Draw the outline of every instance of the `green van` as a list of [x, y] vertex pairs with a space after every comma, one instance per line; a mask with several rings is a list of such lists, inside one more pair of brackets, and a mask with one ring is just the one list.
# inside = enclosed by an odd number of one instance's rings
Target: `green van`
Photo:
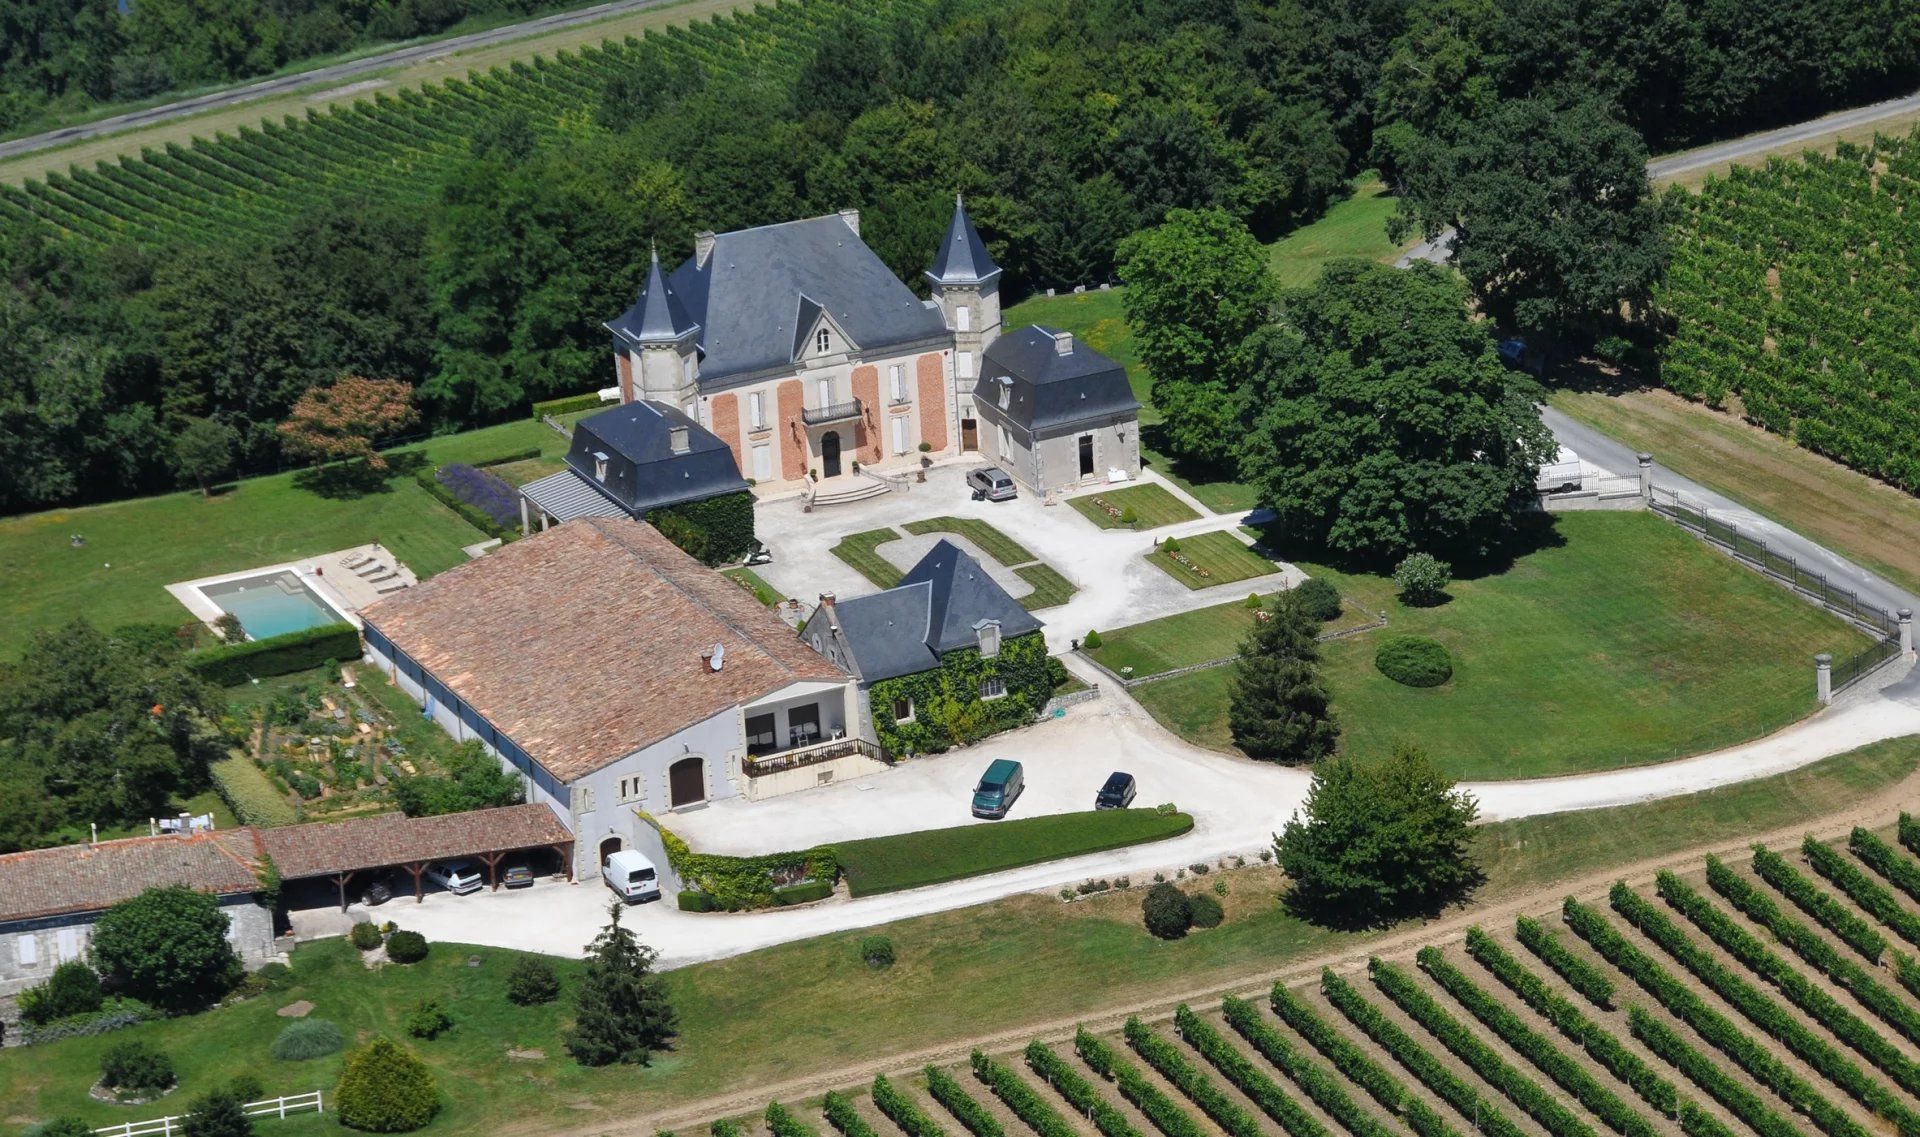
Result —
[[1019, 762], [1000, 758], [990, 765], [975, 788], [972, 800], [972, 812], [975, 817], [994, 819], [1003, 818], [1024, 788], [1023, 769]]

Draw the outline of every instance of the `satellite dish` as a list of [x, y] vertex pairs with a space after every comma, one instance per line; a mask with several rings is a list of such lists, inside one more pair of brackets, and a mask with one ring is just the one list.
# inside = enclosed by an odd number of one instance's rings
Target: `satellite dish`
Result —
[[710, 657], [710, 669], [716, 672], [721, 671], [724, 660], [724, 648], [723, 644], [716, 642], [712, 649]]

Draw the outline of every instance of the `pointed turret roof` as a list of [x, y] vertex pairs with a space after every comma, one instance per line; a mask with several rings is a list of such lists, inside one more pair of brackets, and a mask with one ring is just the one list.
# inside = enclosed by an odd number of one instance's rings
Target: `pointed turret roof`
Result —
[[993, 261], [966, 211], [961, 196], [956, 194], [955, 208], [948, 231], [932, 267], [926, 274], [930, 280], [942, 284], [984, 284], [997, 277], [1002, 271]]
[[698, 329], [699, 325], [689, 317], [676, 295], [668, 285], [662, 272], [656, 248], [652, 252], [648, 276], [635, 304], [619, 317], [605, 326], [634, 343], [671, 343]]

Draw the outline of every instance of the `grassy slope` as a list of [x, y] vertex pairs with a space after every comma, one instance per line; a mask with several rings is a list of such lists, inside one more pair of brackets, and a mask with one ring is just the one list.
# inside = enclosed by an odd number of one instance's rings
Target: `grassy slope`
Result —
[[[199, 1017], [149, 1024], [110, 1036], [0, 1051], [0, 1123], [12, 1126], [71, 1110], [100, 1125], [127, 1120], [133, 1113], [86, 1099], [103, 1048], [126, 1038], [144, 1038], [175, 1053], [187, 1098], [243, 1071], [257, 1074], [272, 1093], [333, 1087], [338, 1057], [293, 1066], [266, 1059], [268, 1043], [285, 1023], [273, 1010], [301, 997], [356, 1036], [393, 1032], [417, 998], [440, 997], [459, 1023], [450, 1036], [415, 1047], [437, 1070], [450, 1107], [430, 1132], [451, 1136], [533, 1131], [548, 1120], [566, 1116], [562, 1128], [614, 1123], [640, 1111], [836, 1068], [852, 1062], [1177, 994], [1264, 971], [1363, 939], [1314, 929], [1286, 916], [1272, 900], [1277, 880], [1268, 869], [1214, 874], [1230, 883], [1225, 926], [1172, 944], [1154, 941], [1139, 927], [1137, 891], [1068, 904], [1031, 896], [776, 947], [666, 975], [684, 1031], [676, 1051], [647, 1068], [579, 1069], [566, 1058], [559, 1039], [567, 1004], [521, 1010], [504, 1003], [502, 983], [513, 952], [438, 945], [426, 964], [367, 973], [341, 940], [304, 946], [296, 953], [297, 987]], [[1663, 802], [1484, 826], [1477, 842], [1491, 879], [1482, 899], [1506, 897], [1624, 862], [1811, 821], [1894, 784], [1920, 767], [1920, 739], [1904, 739], [1823, 761], [1798, 772]], [[895, 940], [900, 962], [890, 971], [873, 973], [857, 958], [857, 940], [876, 931]], [[275, 1121], [271, 1132], [298, 1137], [334, 1124]], [[508, 1048], [543, 1049], [544, 1060], [506, 1059]]]
[[[1324, 674], [1343, 726], [1342, 751], [1361, 757], [1383, 756], [1397, 740], [1418, 741], [1454, 776], [1468, 779], [1534, 777], [1639, 764], [1733, 744], [1782, 726], [1814, 709], [1810, 657], [1818, 651], [1847, 652], [1865, 643], [1861, 635], [1649, 514], [1562, 515], [1557, 526], [1565, 544], [1532, 552], [1504, 573], [1454, 583], [1451, 601], [1434, 609], [1408, 609], [1391, 596], [1391, 581], [1308, 567], [1366, 606], [1389, 611], [1389, 633], [1433, 636], [1454, 654], [1455, 677], [1442, 687], [1417, 691], [1386, 680], [1371, 664], [1380, 632], [1323, 645]], [[1231, 745], [1224, 718], [1232, 670], [1223, 668], [1145, 685], [1133, 693], [1168, 726], [1194, 741], [1223, 749]], [[1236, 637], [1223, 635], [1211, 656], [1231, 654]]]
[[1177, 836], [1191, 830], [1194, 820], [1186, 814], [1162, 814], [1143, 808], [1077, 813], [1019, 819], [838, 843], [835, 847], [847, 875], [850, 891], [857, 897], [901, 890]]
[[[408, 474], [396, 473], [379, 491], [352, 498], [328, 498], [300, 487], [293, 473], [250, 479], [208, 500], [193, 491], [96, 506], [58, 510], [0, 520], [0, 633], [0, 659], [16, 656], [32, 630], [61, 625], [81, 614], [104, 628], [135, 621], [186, 622], [189, 613], [163, 588], [169, 583], [292, 560], [378, 540], [424, 578], [467, 560], [461, 549], [485, 536], [430, 496]], [[566, 442], [556, 431], [534, 422], [517, 422], [438, 439], [405, 450], [434, 463], [475, 460], [534, 446], [559, 454]], [[86, 546], [74, 550], [68, 540], [75, 533], [85, 536]]]
[[1660, 463], [1842, 553], [1908, 589], [1920, 589], [1920, 547], [1910, 537], [1920, 530], [1920, 499], [1803, 449], [1786, 439], [1663, 391], [1640, 391], [1617, 395], [1560, 391], [1551, 396], [1554, 408], [1656, 457]]
[[1270, 246], [1270, 264], [1282, 288], [1293, 290], [1314, 284], [1327, 261], [1344, 257], [1358, 257], [1373, 260], [1392, 260], [1413, 243], [1395, 244], [1386, 237], [1386, 225], [1396, 208], [1396, 200], [1387, 193], [1387, 188], [1377, 177], [1366, 175], [1357, 180], [1351, 197], [1334, 205], [1321, 220], [1293, 232]]

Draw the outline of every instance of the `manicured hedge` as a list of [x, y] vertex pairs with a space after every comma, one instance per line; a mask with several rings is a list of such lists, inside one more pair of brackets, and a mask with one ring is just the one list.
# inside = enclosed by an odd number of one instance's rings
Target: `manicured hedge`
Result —
[[813, 902], [832, 895], [834, 888], [833, 882], [816, 880], [788, 886], [776, 887], [772, 892], [777, 905], [786, 906]]
[[1034, 1040], [1025, 1048], [1024, 1057], [1035, 1074], [1047, 1082], [1081, 1115], [1089, 1118], [1104, 1137], [1143, 1137], [1122, 1112], [1114, 1107], [1091, 1083], [1044, 1044]]
[[[1330, 1131], [1289, 1096], [1280, 1085], [1183, 1003], [1177, 1007], [1174, 1022], [1182, 1037], [1225, 1078], [1292, 1137], [1328, 1137]], [[1175, 1048], [1142, 1028], [1137, 1042], [1133, 1019], [1129, 1021], [1127, 1038], [1139, 1053], [1178, 1086], [1229, 1133], [1237, 1132], [1210, 1102], [1217, 1098], [1236, 1113], [1245, 1114], [1216, 1088], [1207, 1099], [1189, 1090], [1186, 1082], [1161, 1063], [1165, 1060], [1185, 1066], [1185, 1057]]]
[[[1594, 1130], [1549, 1095], [1538, 1082], [1507, 1061], [1431, 997], [1410, 975], [1376, 957], [1369, 962], [1369, 973], [1380, 990], [1486, 1082], [1494, 1087], [1556, 1137], [1593, 1137]], [[1644, 1124], [1632, 1137], [1651, 1137], [1652, 1129]], [[1554, 1048], [1540, 1040], [1548, 1051]]]
[[235, 686], [253, 678], [283, 675], [318, 667], [329, 660], [350, 661], [358, 659], [362, 653], [359, 630], [349, 623], [341, 622], [322, 625], [270, 637], [233, 644], [222, 644], [189, 653], [185, 658], [188, 668], [207, 681], [223, 686]]
[[974, 1073], [1015, 1116], [1032, 1130], [1036, 1137], [1077, 1137], [1077, 1131], [1013, 1070], [992, 1060], [980, 1050], [976, 1049], [971, 1052], [970, 1061]]
[[1402, 1116], [1420, 1137], [1459, 1137], [1458, 1133], [1433, 1109], [1408, 1093], [1396, 1078], [1326, 1023], [1281, 983], [1276, 983], [1270, 993], [1270, 1004], [1278, 1016], [1304, 1038], [1350, 1080], [1364, 1089], [1381, 1105], [1397, 1115]]
[[1383, 675], [1403, 685], [1419, 688], [1437, 687], [1448, 681], [1452, 673], [1451, 658], [1445, 647], [1437, 641], [1424, 637], [1400, 635], [1383, 639], [1376, 652], [1374, 665]]
[[648, 513], [646, 519], [685, 551], [709, 565], [722, 565], [742, 560], [756, 545], [754, 499], [751, 491], [741, 490], [711, 498], [657, 509]]
[[876, 1075], [871, 1093], [875, 1106], [909, 1137], [947, 1137], [946, 1132], [910, 1098], [898, 1091], [884, 1075]]
[[1604, 1009], [1611, 1009], [1614, 991], [1613, 983], [1598, 969], [1560, 943], [1556, 936], [1537, 920], [1523, 916], [1516, 919], [1516, 938], [1582, 995], [1595, 1005]]
[[[1097, 1073], [1112, 1080], [1125, 1098], [1134, 1105], [1167, 1137], [1203, 1137], [1203, 1130], [1182, 1107], [1141, 1074], [1137, 1067], [1119, 1056], [1110, 1046], [1081, 1027], [1075, 1035], [1075, 1049], [1085, 1063]], [[1257, 1137], [1257, 1126], [1251, 1135], [1244, 1130], [1230, 1130], [1230, 1137]]]
[[1759, 844], [1754, 844], [1752, 866], [1757, 875], [1835, 935], [1871, 962], [1878, 963], [1887, 948], [1886, 939], [1873, 924], [1809, 880], [1782, 857]]
[[1455, 1074], [1424, 1047], [1359, 994], [1352, 986], [1328, 970], [1322, 969], [1322, 991], [1338, 1010], [1411, 1072], [1419, 1081], [1463, 1115], [1479, 1118], [1479, 1132], [1487, 1137], [1521, 1137], [1523, 1131], [1491, 1102], [1481, 1098], [1468, 1082]]
[[1161, 813], [1150, 808], [1083, 812], [1007, 820], [990, 825], [969, 825], [838, 843], [834, 850], [853, 897], [861, 897], [935, 884], [1002, 870], [1180, 836], [1192, 829], [1193, 819], [1184, 813]]
[[544, 452], [540, 447], [534, 446], [493, 456], [468, 463], [473, 467], [482, 469], [495, 466], [536, 459], [542, 457]]
[[1466, 950], [1485, 968], [1564, 1035], [1584, 1049], [1593, 1059], [1628, 1085], [1663, 1116], [1675, 1117], [1682, 1107], [1676, 1088], [1602, 1027], [1587, 1018], [1575, 1003], [1559, 994], [1479, 928], [1473, 927], [1466, 932]]
[[764, 1113], [764, 1118], [772, 1137], [818, 1137], [815, 1130], [801, 1121], [788, 1109], [778, 1102], [769, 1102]]
[[846, 1096], [837, 1092], [828, 1092], [823, 1099], [823, 1113], [827, 1121], [844, 1137], [877, 1137], [876, 1133], [863, 1119]]
[[553, 399], [533, 403], [531, 407], [531, 418], [538, 422], [548, 415], [558, 416], [611, 405], [602, 400], [596, 392]]
[[1392, 1137], [1394, 1132], [1360, 1107], [1347, 1092], [1337, 1076], [1302, 1054], [1261, 1018], [1256, 1005], [1251, 1001], [1228, 996], [1223, 1001], [1223, 1015], [1228, 1024], [1265, 1058], [1294, 1082], [1330, 1117], [1355, 1137]]
[[709, 912], [717, 910], [718, 905], [712, 896], [704, 892], [689, 889], [678, 892], [677, 905], [680, 910], [691, 912]]
[[930, 1095], [945, 1108], [975, 1137], [1005, 1137], [1005, 1130], [994, 1116], [965, 1090], [956, 1079], [937, 1066], [929, 1065], [924, 1070]]
[[1775, 1111], [1737, 1079], [1729, 1075], [1711, 1058], [1702, 1054], [1673, 1030], [1638, 1006], [1628, 1008], [1629, 1029], [1651, 1052], [1678, 1070], [1704, 1092], [1717, 1101], [1762, 1137], [1803, 1137], [1799, 1129]]
[[1920, 919], [1904, 907], [1890, 891], [1873, 880], [1856, 865], [1827, 845], [1808, 836], [1803, 839], [1802, 852], [1816, 873], [1835, 885], [1861, 908], [1909, 942], [1920, 946]]

